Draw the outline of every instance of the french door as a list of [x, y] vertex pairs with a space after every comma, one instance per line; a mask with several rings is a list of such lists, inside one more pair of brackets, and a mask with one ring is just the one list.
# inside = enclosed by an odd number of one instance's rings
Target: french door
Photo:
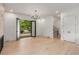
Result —
[[36, 21], [31, 21], [32, 23], [32, 27], [30, 28], [32, 28], [31, 32], [31, 36], [34, 37], [36, 37]]
[[[20, 19], [18, 17], [16, 20], [16, 39], [18, 40], [20, 37], [20, 22], [19, 24]], [[32, 24], [31, 29], [31, 37], [36, 37], [36, 21], [31, 21], [31, 26]]]

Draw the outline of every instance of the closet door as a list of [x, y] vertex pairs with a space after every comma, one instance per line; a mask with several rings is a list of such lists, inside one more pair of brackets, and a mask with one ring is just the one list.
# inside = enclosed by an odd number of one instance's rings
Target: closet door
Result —
[[79, 45], [79, 16], [76, 16], [76, 43], [78, 43]]
[[63, 20], [63, 36], [64, 40], [72, 42], [75, 42], [75, 16], [65, 16]]

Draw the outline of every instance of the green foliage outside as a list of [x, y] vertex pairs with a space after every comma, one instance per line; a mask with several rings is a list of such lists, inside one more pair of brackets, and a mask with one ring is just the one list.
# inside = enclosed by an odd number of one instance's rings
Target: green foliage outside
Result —
[[32, 26], [30, 21], [24, 20], [20, 20], [20, 30], [22, 34], [24, 31], [25, 30], [31, 31], [31, 26]]

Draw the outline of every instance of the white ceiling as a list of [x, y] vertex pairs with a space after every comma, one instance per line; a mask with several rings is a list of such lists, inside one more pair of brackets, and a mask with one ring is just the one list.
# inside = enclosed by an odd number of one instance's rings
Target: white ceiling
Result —
[[37, 9], [39, 13], [40, 16], [47, 16], [56, 15], [56, 10], [58, 10], [60, 12], [68, 11], [69, 10], [79, 7], [79, 4], [77, 3], [5, 3], [3, 4], [6, 10], [6, 11], [13, 10], [15, 10], [12, 12], [16, 13], [28, 15], [30, 16], [34, 14], [34, 10], [36, 10]]

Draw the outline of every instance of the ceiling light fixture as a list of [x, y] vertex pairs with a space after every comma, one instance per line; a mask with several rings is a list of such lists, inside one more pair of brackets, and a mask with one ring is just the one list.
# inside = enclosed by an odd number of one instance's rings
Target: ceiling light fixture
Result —
[[39, 17], [38, 12], [36, 9], [34, 12], [35, 13], [31, 18], [35, 20], [40, 19], [40, 15]]

